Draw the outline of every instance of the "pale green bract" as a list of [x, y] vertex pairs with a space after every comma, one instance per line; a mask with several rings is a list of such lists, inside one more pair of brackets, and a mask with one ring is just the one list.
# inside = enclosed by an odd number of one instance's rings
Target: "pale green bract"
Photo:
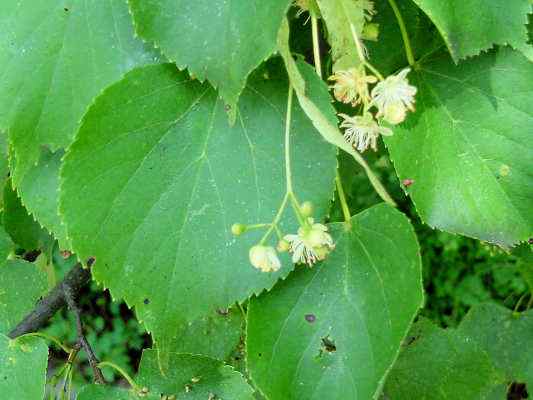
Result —
[[446, 56], [421, 66], [420, 70], [411, 73], [408, 78], [418, 88], [416, 110], [404, 123], [394, 128], [394, 135], [385, 139], [400, 180], [408, 179], [414, 181], [407, 189], [424, 221], [431, 226], [454, 233], [459, 233], [504, 246], [509, 246], [529, 238], [533, 230], [533, 176], [531, 170], [533, 163], [533, 142], [531, 138], [533, 122], [533, 63], [528, 62], [520, 53], [504, 48], [497, 52], [466, 61], [457, 66]]
[[333, 71], [340, 70], [345, 70], [357, 66], [360, 62], [351, 29], [351, 24], [359, 38], [360, 37], [365, 23], [365, 18], [364, 9], [353, 0], [317, 0], [323, 20], [328, 30], [329, 40], [331, 44], [332, 50]]
[[[248, 249], [259, 240], [263, 232], [253, 231], [235, 239], [230, 231], [234, 222], [251, 223], [271, 221], [285, 193], [283, 143], [288, 84], [276, 66], [253, 79], [241, 96], [235, 126], [230, 125], [222, 102], [210, 86], [189, 79], [187, 74], [178, 72], [172, 64], [137, 69], [108, 89], [96, 101], [85, 117], [76, 140], [67, 153], [61, 173], [61, 210], [74, 250], [84, 260], [95, 255], [94, 277], [118, 297], [135, 307], [160, 348], [169, 349], [179, 341], [178, 333], [183, 325], [271, 287], [281, 277], [286, 277], [293, 267], [285, 254], [281, 270], [275, 273], [263, 273], [253, 268], [248, 259]], [[336, 167], [336, 148], [328, 145], [314, 129], [304, 113], [294, 104], [291, 132], [292, 173], [298, 198], [311, 201], [315, 205], [317, 221], [324, 216], [329, 205]], [[293, 214], [286, 212], [280, 224], [283, 231], [290, 232], [298, 228]]]
[[379, 393], [384, 379], [398, 354], [400, 345], [423, 301], [423, 293], [418, 243], [408, 219], [390, 206], [381, 203], [352, 218], [350, 228], [342, 223], [329, 224], [336, 246], [326, 260], [311, 269], [301, 269], [279, 284], [270, 292], [252, 299], [248, 311], [247, 342], [247, 363], [251, 378], [263, 393], [271, 400], [304, 399], [322, 399], [335, 400], [375, 398]]

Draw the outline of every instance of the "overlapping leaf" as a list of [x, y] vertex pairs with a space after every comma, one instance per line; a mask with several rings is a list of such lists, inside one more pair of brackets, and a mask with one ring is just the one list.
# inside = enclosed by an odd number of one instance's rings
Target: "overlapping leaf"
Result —
[[169, 363], [170, 367], [167, 374], [161, 375], [157, 352], [153, 350], [144, 350], [139, 370], [138, 379], [139, 384], [148, 388], [150, 392], [177, 396], [177, 400], [186, 399], [194, 400], [215, 399], [248, 400], [254, 399], [252, 389], [241, 374], [219, 361], [203, 356], [187, 354], [171, 354]]
[[[124, 80], [106, 90], [86, 115], [76, 141], [67, 154], [62, 171], [61, 208], [74, 249], [84, 259], [95, 255], [94, 276], [119, 297], [137, 307], [138, 314], [153, 334], [158, 346], [167, 348], [179, 340], [177, 336], [181, 326], [273, 285], [279, 277], [286, 276], [293, 266], [287, 260], [279, 273], [263, 274], [248, 263], [248, 248], [259, 240], [263, 232], [250, 232], [239, 238], [232, 237], [230, 227], [235, 222], [271, 222], [284, 194], [283, 138], [288, 87], [284, 77], [254, 79], [241, 97], [235, 126], [229, 125], [223, 102], [217, 99], [217, 94], [209, 85], [191, 81], [185, 73], [178, 73], [173, 65], [140, 68], [127, 75]], [[330, 199], [336, 164], [335, 149], [324, 142], [299, 108], [295, 104], [291, 129], [291, 147], [293, 178], [299, 198], [315, 203], [317, 219], [325, 214]], [[281, 224], [284, 230], [296, 230], [296, 220], [287, 212]]]
[[38, 163], [33, 166], [28, 171], [21, 180], [18, 187], [18, 191], [24, 199], [25, 208], [32, 212], [33, 217], [57, 239], [58, 239], [61, 247], [66, 249], [69, 248], [65, 227], [62, 223], [58, 212], [59, 198], [59, 172], [61, 161], [64, 151], [59, 149], [56, 153], [52, 153], [43, 147]]
[[138, 65], [154, 62], [154, 54], [138, 39], [134, 38], [133, 26], [126, 3], [122, 0], [109, 2], [74, 0], [4, 0], [0, 6], [0, 90], [0, 127], [8, 129], [11, 145], [17, 159], [11, 170], [15, 187], [39, 159], [42, 145], [47, 146], [53, 151], [68, 145], [75, 133], [78, 122], [94, 97], [105, 87], [122, 76], [125, 72]]
[[247, 76], [264, 60], [270, 56], [275, 48], [277, 34], [280, 24], [291, 1], [287, 0], [250, 0], [246, 1], [206, 0], [129, 0], [130, 5], [136, 25], [136, 31], [142, 37], [155, 43], [169, 59], [175, 62], [180, 69], [187, 67], [191, 73], [202, 80], [206, 78], [216, 87], [227, 102], [234, 106], [245, 85]]
[[302, 268], [276, 287], [272, 292], [253, 299], [250, 304], [247, 332], [247, 360], [251, 377], [265, 395], [271, 400], [308, 399], [370, 399], [379, 394], [382, 382], [398, 353], [401, 342], [422, 302], [421, 264], [417, 242], [409, 222], [402, 214], [385, 204], [380, 204], [352, 218], [350, 230], [343, 224], [330, 224], [336, 245], [335, 249], [324, 262], [310, 270]]
[[39, 249], [49, 241], [49, 235], [35, 220], [21, 203], [21, 199], [19, 198], [17, 192], [11, 187], [11, 180], [8, 180], [4, 188], [3, 196], [4, 202], [3, 224], [5, 229], [15, 243], [22, 248], [28, 251]]
[[48, 288], [46, 274], [35, 265], [21, 260], [3, 261], [0, 265], [0, 333], [6, 334], [20, 322], [25, 315], [33, 309], [40, 297], [46, 293]]
[[533, 171], [533, 150], [531, 138], [533, 122], [533, 63], [528, 62], [520, 53], [502, 48], [498, 53], [475, 58], [455, 66], [449, 58], [442, 58], [422, 66], [421, 70], [411, 74], [410, 78], [418, 88], [417, 99], [417, 111], [395, 130], [394, 136], [385, 139], [400, 179], [410, 179], [414, 181], [408, 190], [422, 218], [430, 225], [450, 232], [463, 234], [509, 247], [519, 241], [528, 239], [533, 231]]
[[467, 57], [477, 55], [483, 50], [487, 50], [495, 44], [504, 45], [508, 44], [517, 49], [523, 50], [529, 59], [533, 61], [533, 51], [527, 43], [528, 39], [526, 26], [528, 13], [532, 12], [530, 0], [493, 0], [489, 1], [483, 0], [413, 0], [425, 12], [438, 28], [447, 44], [455, 62]]
[[525, 383], [529, 389], [533, 384], [533, 360], [528, 350], [533, 344], [533, 312], [515, 313], [496, 304], [481, 304], [472, 308], [460, 325], [458, 329], [443, 330], [424, 320], [413, 327], [406, 344], [386, 383], [385, 394], [392, 399], [411, 399], [413, 393], [417, 393], [420, 399], [449, 399], [459, 398], [469, 400], [504, 398], [507, 384], [513, 382]]
[[533, 348], [533, 311], [529, 310], [523, 313], [513, 313], [512, 311], [495, 304], [483, 304], [472, 309], [461, 323], [459, 332], [478, 344], [490, 357], [495, 366], [503, 371], [508, 382], [514, 382], [526, 383], [528, 388], [533, 388], [533, 357], [529, 349]]

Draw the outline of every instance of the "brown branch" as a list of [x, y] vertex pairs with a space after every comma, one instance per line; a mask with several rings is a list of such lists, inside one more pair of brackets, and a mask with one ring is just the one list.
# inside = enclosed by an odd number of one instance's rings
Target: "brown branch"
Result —
[[38, 302], [34, 310], [29, 313], [8, 335], [12, 339], [25, 334], [37, 331], [58, 311], [66, 305], [67, 305], [75, 317], [78, 340], [75, 349], [83, 348], [87, 355], [90, 366], [93, 370], [95, 381], [101, 384], [105, 384], [105, 379], [101, 371], [98, 367], [99, 362], [84, 334], [81, 319], [81, 312], [76, 302], [76, 298], [81, 290], [91, 279], [89, 268], [84, 268], [78, 263], [65, 277], [62, 282], [58, 283], [52, 290], [52, 291]]
[[81, 312], [76, 302], [75, 293], [68, 285], [64, 285], [63, 289], [64, 293], [64, 297], [69, 308], [73, 313], [75, 317], [76, 326], [78, 337], [78, 342], [87, 354], [88, 361], [93, 371], [95, 381], [100, 384], [105, 384], [105, 379], [99, 367], [98, 366], [99, 362], [84, 334], [81, 319]]
[[64, 294], [64, 288], [69, 287], [72, 293], [77, 293], [90, 281], [91, 277], [89, 269], [84, 269], [81, 264], [77, 264], [65, 277], [63, 281], [59, 283], [43, 298], [38, 302], [36, 306], [8, 335], [12, 339], [27, 333], [34, 332], [41, 328], [54, 314], [66, 305], [66, 300]]

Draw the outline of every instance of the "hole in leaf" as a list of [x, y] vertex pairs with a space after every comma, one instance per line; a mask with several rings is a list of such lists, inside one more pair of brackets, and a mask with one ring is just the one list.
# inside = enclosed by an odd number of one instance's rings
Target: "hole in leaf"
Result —
[[509, 387], [507, 395], [507, 400], [517, 400], [528, 399], [529, 397], [526, 385], [527, 384], [523, 383], [514, 382], [509, 385]]
[[150, 300], [147, 298], [145, 298], [143, 302], [146, 306], [147, 305], [150, 304]]
[[310, 323], [312, 323], [316, 321], [316, 316], [313, 314], [306, 314], [305, 316], [305, 320]]
[[321, 339], [322, 343], [322, 350], [324, 351], [331, 352], [335, 352], [337, 349], [335, 344], [333, 340], [329, 336], [324, 337]]
[[92, 267], [94, 264], [96, 260], [96, 258], [95, 257], [92, 257], [88, 258], [88, 259], [86, 263], [88, 267]]

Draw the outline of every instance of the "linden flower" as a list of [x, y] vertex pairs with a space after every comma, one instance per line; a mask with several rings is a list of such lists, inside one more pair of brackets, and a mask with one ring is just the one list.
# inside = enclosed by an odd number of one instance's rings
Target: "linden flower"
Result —
[[377, 140], [380, 134], [386, 136], [391, 136], [393, 133], [391, 129], [379, 125], [374, 119], [370, 113], [368, 113], [361, 116], [355, 116], [351, 117], [345, 114], [338, 114], [345, 120], [340, 124], [341, 128], [346, 128], [344, 135], [345, 140], [358, 150], [358, 151], [363, 152], [370, 146], [375, 152], [377, 149]]
[[249, 258], [251, 263], [255, 268], [259, 269], [264, 272], [271, 272], [276, 271], [280, 269], [281, 265], [280, 261], [274, 248], [269, 246], [255, 245], [250, 249], [249, 254]]
[[378, 112], [377, 117], [382, 117], [388, 122], [395, 125], [400, 123], [405, 120], [406, 114], [406, 110], [414, 111], [414, 97], [417, 92], [416, 87], [409, 85], [408, 81], [406, 77], [410, 70], [408, 67], [395, 75], [388, 76], [384, 81], [378, 83], [372, 91], [372, 104], [378, 108]]
[[337, 100], [355, 106], [363, 101], [366, 102], [370, 100], [368, 85], [377, 82], [376, 77], [364, 74], [362, 71], [355, 68], [352, 68], [348, 70], [338, 70], [328, 79], [335, 82], [331, 87], [334, 91], [334, 95]]
[[307, 226], [300, 227], [297, 234], [290, 234], [285, 236], [283, 239], [290, 243], [290, 247], [289, 251], [293, 253], [292, 260], [295, 263], [305, 263], [311, 266], [318, 261], [324, 260], [331, 250], [335, 247], [331, 236], [327, 232], [328, 228], [324, 224], [314, 223], [313, 218], [309, 218]]

